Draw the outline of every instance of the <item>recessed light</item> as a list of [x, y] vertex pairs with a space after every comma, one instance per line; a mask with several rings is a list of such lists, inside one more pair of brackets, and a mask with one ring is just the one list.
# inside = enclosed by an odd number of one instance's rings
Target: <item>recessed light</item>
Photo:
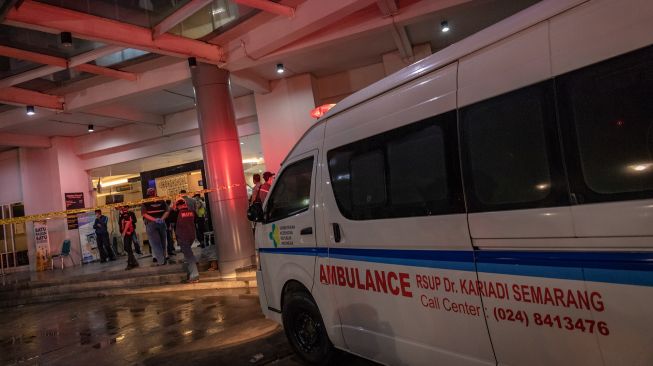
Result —
[[450, 31], [450, 28], [447, 21], [442, 21], [441, 24], [441, 32], [445, 33]]
[[285, 68], [283, 64], [281, 63], [280, 63], [276, 65], [276, 70], [278, 74], [283, 74], [285, 72]]
[[26, 114], [29, 116], [35, 115], [35, 110], [34, 106], [29, 105], [27, 106], [26, 107]]
[[94, 125], [90, 124], [88, 126], [88, 130], [89, 134], [90, 132], [94, 132]]

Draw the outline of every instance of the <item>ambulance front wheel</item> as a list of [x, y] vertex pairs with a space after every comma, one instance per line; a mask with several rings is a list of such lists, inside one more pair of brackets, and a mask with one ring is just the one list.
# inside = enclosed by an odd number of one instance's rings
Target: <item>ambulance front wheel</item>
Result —
[[313, 365], [328, 365], [333, 357], [335, 351], [333, 346], [329, 339], [321, 316], [318, 308], [311, 296], [307, 293], [303, 291], [287, 293], [284, 298], [284, 304], [282, 312], [283, 323], [286, 335], [294, 351], [307, 363]]

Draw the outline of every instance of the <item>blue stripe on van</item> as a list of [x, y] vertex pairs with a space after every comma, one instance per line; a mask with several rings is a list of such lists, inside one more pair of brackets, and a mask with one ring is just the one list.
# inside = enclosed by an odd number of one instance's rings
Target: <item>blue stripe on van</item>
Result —
[[653, 252], [569, 252], [547, 251], [506, 251], [500, 250], [482, 251], [451, 251], [376, 249], [293, 247], [294, 248], [259, 248], [260, 253], [273, 253], [327, 257], [349, 260], [410, 266], [468, 271], [474, 271], [474, 259], [479, 272], [551, 278], [649, 286], [653, 286]]
[[411, 266], [469, 271], [474, 271], [474, 263], [473, 252], [469, 251], [447, 251], [417, 250], [374, 249], [358, 249], [330, 248], [327, 255], [332, 258], [360, 261]]

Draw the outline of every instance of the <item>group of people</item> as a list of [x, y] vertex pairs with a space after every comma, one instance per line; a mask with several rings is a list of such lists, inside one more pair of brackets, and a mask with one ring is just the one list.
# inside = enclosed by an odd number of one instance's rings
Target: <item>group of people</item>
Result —
[[[141, 211], [153, 257], [153, 267], [175, 262], [169, 258], [176, 255], [172, 238], [172, 232], [174, 232], [179, 246], [188, 265], [188, 278], [185, 282], [194, 283], [199, 281], [199, 274], [196, 260], [191, 247], [197, 237], [203, 247], [203, 239], [205, 228], [206, 205], [199, 194], [189, 198], [186, 191], [182, 190], [179, 197], [172, 206], [171, 201], [155, 200], [144, 203], [141, 207]], [[141, 254], [140, 247], [135, 239], [136, 216], [129, 206], [121, 206], [119, 210], [118, 226], [123, 239], [124, 249], [128, 256], [126, 269], [129, 270], [140, 266], [134, 253]], [[102, 262], [109, 260], [115, 260], [115, 253], [109, 244], [108, 223], [108, 218], [102, 214], [101, 210], [96, 210], [96, 219], [94, 225], [97, 237], [98, 246]], [[148, 188], [146, 195], [150, 198], [157, 198], [156, 189]]]
[[251, 196], [249, 198], [249, 203], [251, 204], [258, 203], [262, 204], [265, 200], [272, 184], [275, 174], [268, 171], [263, 173], [263, 184], [261, 181], [261, 174], [254, 174], [253, 179], [254, 187], [253, 187]]

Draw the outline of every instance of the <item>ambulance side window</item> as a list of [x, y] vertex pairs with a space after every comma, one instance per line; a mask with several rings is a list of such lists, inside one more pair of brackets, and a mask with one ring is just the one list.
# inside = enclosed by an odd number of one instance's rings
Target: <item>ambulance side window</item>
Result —
[[267, 222], [277, 221], [300, 213], [308, 210], [310, 202], [310, 194], [313, 166], [313, 156], [288, 166], [281, 174], [268, 200], [266, 210]]
[[346, 218], [358, 220], [437, 215], [464, 212], [458, 157], [455, 112], [449, 112], [420, 121], [331, 150], [327, 154], [333, 191], [340, 211]]

